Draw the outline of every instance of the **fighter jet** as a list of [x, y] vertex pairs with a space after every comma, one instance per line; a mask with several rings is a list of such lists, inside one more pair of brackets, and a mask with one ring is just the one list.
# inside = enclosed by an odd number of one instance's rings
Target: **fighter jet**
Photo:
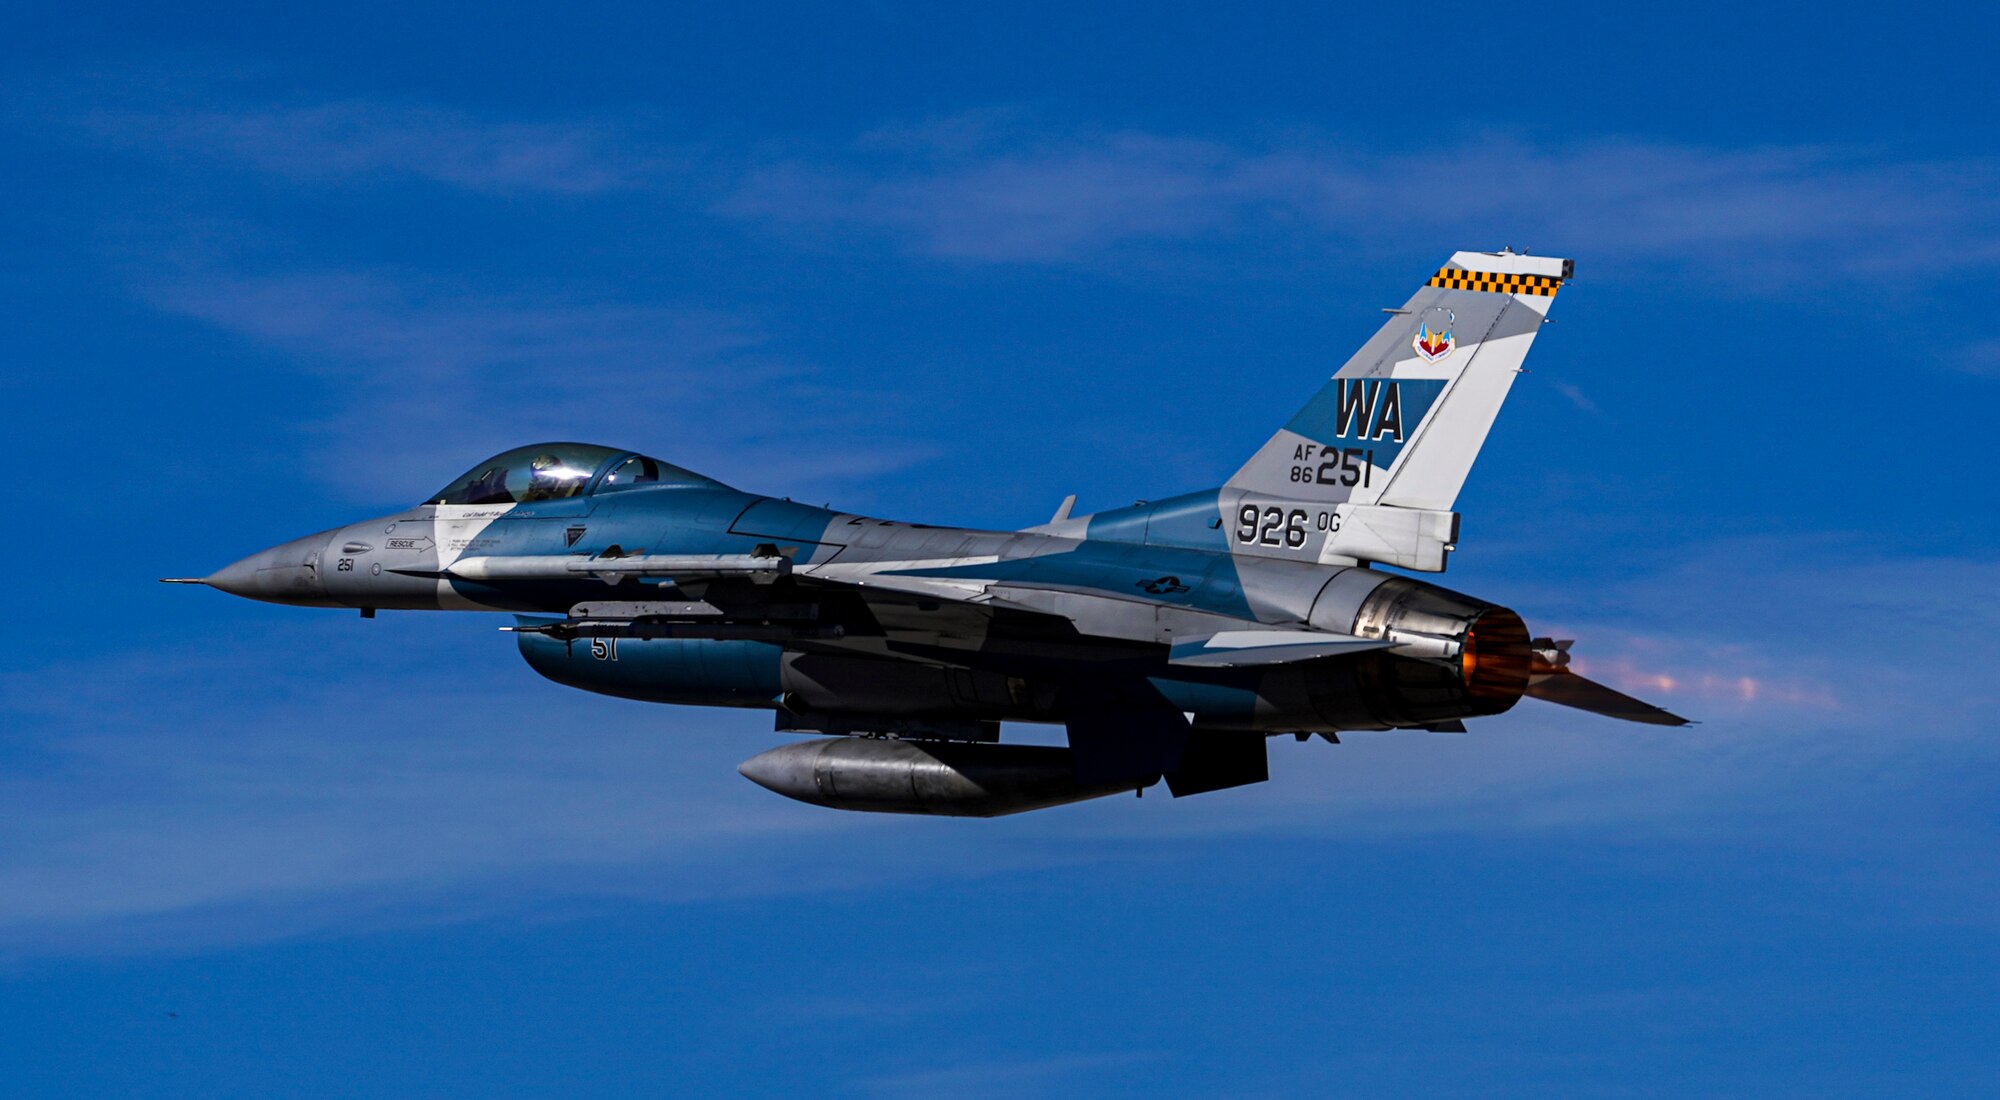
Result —
[[[1534, 637], [1516, 611], [1407, 575], [1444, 572], [1461, 530], [1454, 502], [1557, 294], [1574, 273], [1572, 261], [1504, 252], [1457, 252], [1238, 470], [1218, 487], [1079, 517], [1069, 497], [1048, 522], [1011, 533], [880, 519], [749, 493], [640, 452], [576, 443], [539, 443], [492, 456], [415, 507], [279, 544], [193, 582], [257, 600], [315, 608], [508, 611], [521, 654], [543, 677], [592, 692], [668, 704], [768, 709], [778, 732], [812, 734], [744, 761], [741, 774], [772, 791], [821, 806], [866, 811], [989, 817], [1165, 785], [1176, 798], [1267, 780], [1267, 738], [1384, 730], [1465, 731], [1464, 721], [1508, 712], [1523, 696], [1633, 722], [1683, 726], [1686, 720], [1587, 679], [1568, 668], [1570, 641]], [[1062, 724], [1068, 747], [1002, 742], [1002, 723]]]

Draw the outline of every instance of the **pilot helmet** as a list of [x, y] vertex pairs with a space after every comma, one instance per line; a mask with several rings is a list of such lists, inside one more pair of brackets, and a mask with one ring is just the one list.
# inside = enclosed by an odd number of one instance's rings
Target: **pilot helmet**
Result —
[[543, 499], [564, 497], [574, 493], [581, 485], [584, 473], [572, 467], [556, 454], [544, 452], [529, 461], [530, 480], [526, 495], [530, 499]]

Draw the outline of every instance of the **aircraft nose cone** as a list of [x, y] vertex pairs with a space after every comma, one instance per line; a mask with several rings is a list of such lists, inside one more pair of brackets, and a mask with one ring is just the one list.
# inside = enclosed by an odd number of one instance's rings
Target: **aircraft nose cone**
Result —
[[322, 555], [330, 536], [323, 532], [279, 545], [242, 559], [203, 579], [207, 585], [240, 597], [283, 604], [325, 606], [336, 606], [329, 600], [320, 573]]

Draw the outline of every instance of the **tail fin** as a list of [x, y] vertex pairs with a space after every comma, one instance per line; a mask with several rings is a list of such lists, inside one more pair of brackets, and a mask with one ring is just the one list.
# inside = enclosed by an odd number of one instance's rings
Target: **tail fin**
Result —
[[1573, 261], [1503, 253], [1459, 252], [1420, 289], [1228, 483], [1224, 489], [1309, 503], [1367, 505], [1448, 513], [1561, 284], [1572, 275]]

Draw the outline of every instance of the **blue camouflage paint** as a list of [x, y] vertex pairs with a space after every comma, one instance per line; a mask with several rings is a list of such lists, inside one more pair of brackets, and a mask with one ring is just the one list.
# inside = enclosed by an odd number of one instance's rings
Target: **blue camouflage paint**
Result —
[[[731, 532], [732, 522], [761, 497], [709, 483], [693, 487], [664, 486], [606, 497], [525, 504], [494, 520], [481, 533], [481, 556], [522, 556], [602, 553], [615, 543], [626, 553], [679, 554], [716, 554], [747, 553], [765, 539]], [[523, 610], [548, 606], [566, 593], [580, 599], [603, 592], [601, 582], [580, 578], [574, 582], [519, 582], [500, 587], [453, 577], [449, 583], [459, 594], [488, 606]], [[575, 544], [568, 541], [570, 527], [583, 527]]]
[[761, 498], [735, 490], [676, 489], [649, 491], [641, 494], [659, 523], [644, 549], [652, 554], [715, 554], [748, 552], [760, 540], [731, 532], [734, 521]]
[[1090, 517], [1086, 537], [1091, 540], [1180, 547], [1223, 553], [1229, 552], [1228, 534], [1223, 528], [1219, 503], [1220, 489], [1211, 489], [1177, 496], [1160, 501], [1111, 510]]
[[1335, 378], [1319, 391], [1285, 426], [1290, 431], [1329, 448], [1354, 447], [1373, 450], [1377, 468], [1389, 468], [1448, 384], [1442, 379], [1362, 378]]
[[743, 535], [785, 543], [842, 545], [848, 540], [831, 530], [837, 514], [827, 509], [771, 498], [763, 498], [755, 501], [734, 520], [732, 530]]
[[[648, 701], [736, 707], [770, 707], [781, 690], [781, 647], [760, 642], [704, 639], [620, 639], [616, 641], [581, 639], [566, 643], [542, 634], [517, 634], [520, 653], [537, 672], [558, 683], [613, 696]], [[516, 616], [519, 625], [530, 626], [562, 622], [560, 617]]]
[[[1102, 595], [1150, 600], [1248, 619], [1254, 618], [1238, 579], [1236, 563], [1229, 555], [1176, 548], [1091, 540], [1078, 544], [1073, 550], [988, 563], [889, 571], [888, 575], [923, 577], [966, 577], [1037, 586], [1087, 591]], [[1167, 578], [1175, 578], [1174, 584], [1158, 583]]]

